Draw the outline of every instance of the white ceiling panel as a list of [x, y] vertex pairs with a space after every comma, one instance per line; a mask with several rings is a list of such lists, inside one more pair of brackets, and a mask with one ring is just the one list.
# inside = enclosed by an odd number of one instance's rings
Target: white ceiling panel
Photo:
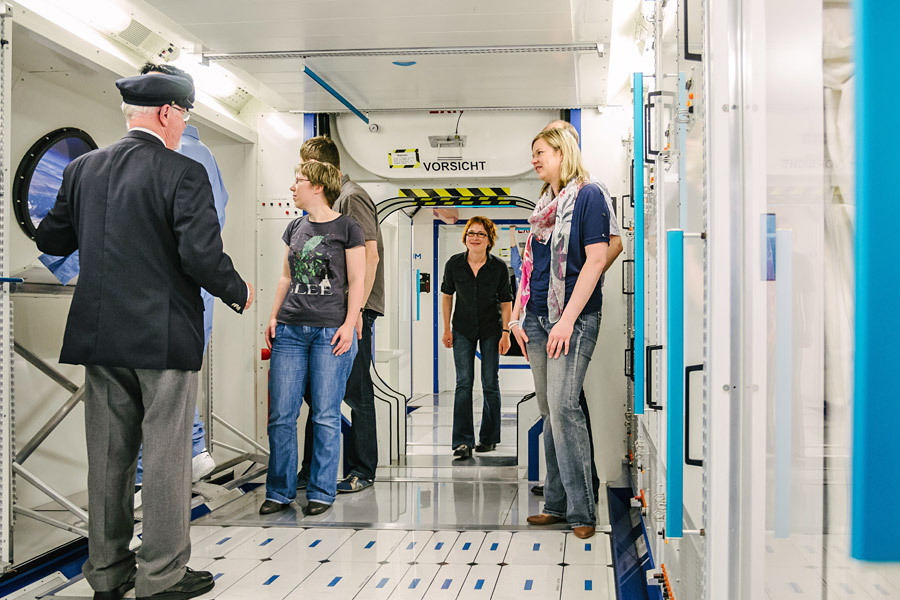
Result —
[[[412, 2], [357, 0], [239, 2], [235, 0], [155, 0], [152, 4], [140, 2], [143, 11], [172, 19], [206, 54], [396, 48], [442, 48], [484, 46], [528, 46], [540, 44], [603, 43], [608, 48], [613, 0], [465, 0]], [[302, 72], [305, 63], [361, 111], [449, 108], [585, 107], [601, 105], [606, 96], [607, 53], [557, 51], [511, 53], [329, 57], [300, 59], [216, 60], [222, 65], [255, 80], [274, 92], [263, 99], [279, 110], [333, 112], [347, 109]], [[415, 59], [413, 67], [397, 67], [391, 62]]]

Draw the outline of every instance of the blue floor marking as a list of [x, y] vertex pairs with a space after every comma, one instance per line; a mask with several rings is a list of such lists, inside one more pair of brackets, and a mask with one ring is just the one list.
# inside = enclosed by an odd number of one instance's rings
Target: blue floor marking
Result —
[[275, 538], [269, 538], [267, 539], [261, 543], [260, 544], [261, 548], [263, 546], [265, 546], [275, 540], [273, 539]]
[[466, 551], [471, 547], [471, 543], [468, 542], [464, 544], [462, 548], [463, 551]]
[[327, 587], [335, 587], [342, 578], [343, 577], [337, 576], [329, 583]]
[[416, 542], [410, 542], [406, 549], [409, 550], [413, 549], [413, 548], [416, 544]]
[[217, 573], [213, 578], [214, 581], [218, 580], [218, 579], [224, 575], [224, 573]]
[[366, 544], [364, 548], [367, 549], [371, 548], [376, 543], [374, 539]]
[[441, 550], [444, 544], [443, 542], [438, 542], [435, 547], [435, 550]]
[[273, 575], [262, 584], [265, 585], [269, 585], [279, 578], [279, 575]]
[[217, 545], [221, 545], [225, 543], [231, 539], [231, 537], [228, 537], [224, 538], [215, 544]]
[[585, 580], [584, 586], [584, 590], [587, 591], [592, 591], [592, 580]]
[[585, 543], [585, 550], [586, 552], [590, 552], [592, 548], [591, 543]]
[[499, 544], [497, 543], [493, 543], [491, 546], [490, 551], [496, 551], [498, 548]]
[[525, 581], [524, 591], [528, 591], [532, 590], [533, 584], [533, 580], [530, 579]]
[[389, 581], [389, 578], [382, 578], [378, 584], [376, 585], [376, 589], [380, 589], [384, 588]]
[[452, 583], [452, 579], [446, 579], [443, 583], [441, 589], [449, 589]]
[[322, 541], [321, 539], [318, 539], [309, 545], [310, 548], [316, 547]]
[[480, 590], [483, 588], [485, 581], [484, 579], [478, 579], [474, 587], [475, 590]]
[[533, 551], [537, 552], [538, 550], [539, 552], [541, 543], [535, 543], [533, 546]]
[[409, 589], [414, 589], [417, 587], [421, 580], [420, 578], [414, 578], [410, 584]]

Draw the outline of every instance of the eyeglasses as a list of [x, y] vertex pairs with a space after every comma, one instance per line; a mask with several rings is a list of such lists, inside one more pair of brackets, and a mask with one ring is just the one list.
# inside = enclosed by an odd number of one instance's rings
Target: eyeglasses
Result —
[[303, 181], [309, 182], [309, 179], [305, 178], [297, 177], [296, 179], [296, 183]]
[[469, 231], [465, 233], [467, 237], [471, 237], [484, 238], [488, 237], [488, 234], [481, 232]]
[[184, 122], [188, 122], [190, 118], [190, 114], [188, 109], [183, 108], [174, 104], [170, 104], [170, 106], [181, 113], [181, 116]]

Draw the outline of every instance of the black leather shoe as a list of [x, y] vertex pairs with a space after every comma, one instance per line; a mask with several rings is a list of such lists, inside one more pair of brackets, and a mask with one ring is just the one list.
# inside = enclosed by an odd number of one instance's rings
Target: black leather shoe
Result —
[[328, 510], [332, 506], [329, 504], [322, 503], [315, 501], [309, 501], [303, 512], [308, 516], [313, 516], [321, 514]]
[[178, 583], [159, 593], [150, 596], [140, 597], [136, 600], [185, 600], [205, 594], [213, 588], [215, 584], [212, 573], [205, 571], [194, 571], [188, 567], [184, 576]]
[[270, 514], [284, 510], [288, 508], [290, 504], [283, 504], [267, 499], [260, 507], [259, 514], [263, 515]]
[[454, 450], [454, 456], [458, 456], [458, 460], [464, 460], [472, 457], [472, 448], [465, 444], [459, 444]]
[[105, 591], [95, 591], [93, 598], [96, 600], [121, 600], [127, 592], [134, 588], [135, 582], [133, 575], [132, 577], [113, 590]]
[[474, 447], [475, 452], [482, 453], [494, 451], [496, 448], [496, 443], [480, 443]]
[[530, 490], [532, 494], [536, 495], [537, 496], [543, 496], [544, 494], [544, 486], [542, 485], [534, 485], [536, 486], [532, 486]]

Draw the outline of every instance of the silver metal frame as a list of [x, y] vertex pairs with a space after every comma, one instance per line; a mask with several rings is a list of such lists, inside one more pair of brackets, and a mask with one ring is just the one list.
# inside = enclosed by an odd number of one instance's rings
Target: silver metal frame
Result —
[[[12, 347], [13, 331], [12, 306], [9, 287], [0, 283], [0, 572], [5, 572], [12, 562], [12, 545], [13, 507], [15, 490], [11, 468], [14, 448], [13, 429], [14, 400]], [[8, 277], [7, 245], [11, 220], [7, 215], [11, 190], [9, 151], [9, 129], [11, 105], [11, 85], [12, 71], [10, 46], [12, 7], [5, 3], [0, 5], [0, 275]]]

